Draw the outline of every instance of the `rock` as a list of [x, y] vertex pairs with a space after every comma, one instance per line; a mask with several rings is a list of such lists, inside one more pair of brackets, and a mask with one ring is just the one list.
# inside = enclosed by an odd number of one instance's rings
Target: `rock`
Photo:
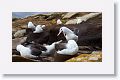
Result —
[[84, 61], [82, 62], [86, 61], [89, 54], [80, 54], [79, 56], [71, 58], [72, 59], [67, 60], [67, 62], [80, 62]]
[[26, 30], [24, 29], [22, 30], [18, 30], [14, 35], [15, 38], [19, 38], [24, 36], [26, 32]]
[[20, 27], [24, 29], [28, 28], [27, 25], [23, 25]]
[[58, 13], [54, 14], [51, 14], [47, 19], [47, 20], [51, 20], [57, 18], [61, 18], [61, 14], [56, 14]]
[[12, 62], [37, 62], [37, 61], [30, 59], [25, 58], [17, 55], [12, 55]]
[[91, 46], [79, 46], [79, 50], [93, 50], [93, 47]]
[[79, 50], [78, 53], [83, 54], [91, 54], [93, 52], [91, 51], [86, 50], [88, 51], [85, 50]]
[[22, 42], [26, 41], [26, 37], [21, 37], [23, 38], [18, 38], [12, 39], [12, 49], [16, 49], [16, 46], [19, 44], [24, 43]]
[[15, 21], [19, 19], [19, 18], [14, 17], [13, 19], [12, 17], [12, 21]]
[[[78, 24], [84, 21], [85, 20], [80, 19], [73, 19], [71, 20], [70, 20], [65, 23], [66, 25], [71, 24]], [[78, 21], [79, 20], [79, 23]]]
[[77, 14], [79, 12], [71, 12], [67, 13], [66, 15], [64, 15], [63, 19], [68, 19]]
[[65, 23], [66, 25], [71, 24], [79, 24], [83, 22], [84, 20], [84, 22], [91, 18], [93, 18], [102, 13], [90, 13], [83, 16], [79, 17], [76, 18], [78, 19], [73, 19], [68, 21]]
[[54, 62], [63, 62], [73, 57], [78, 56], [76, 55], [66, 55], [55, 53], [54, 56]]
[[16, 28], [12, 28], [12, 33], [14, 33], [18, 30]]
[[39, 17], [40, 16], [35, 16], [34, 19], [38, 19]]
[[21, 41], [20, 42], [20, 43], [24, 43], [26, 41], [27, 37], [22, 37]]
[[16, 49], [12, 49], [12, 55], [19, 55], [20, 57], [20, 51], [19, 53]]
[[43, 62], [54, 62], [54, 58], [52, 57], [45, 57], [47, 58], [42, 58]]
[[93, 51], [93, 53], [89, 54], [80, 54], [79, 56], [75, 57], [72, 58], [66, 61], [67, 62], [102, 62], [102, 52], [100, 51]]
[[94, 57], [94, 56], [98, 58], [99, 59], [103, 58], [102, 57], [102, 52], [100, 51], [93, 51], [91, 54], [92, 57]]
[[66, 25], [71, 24], [77, 24], [77, 19], [73, 19], [71, 20], [70, 20], [65, 23]]
[[[90, 54], [96, 52], [96, 51], [94, 51], [99, 49], [94, 49], [94, 47], [90, 46], [79, 46], [79, 50], [78, 53], [83, 54]], [[99, 51], [97, 51], [97, 52], [98, 52]]]
[[93, 51], [92, 54], [102, 54], [102, 52], [100, 51]]
[[100, 14], [102, 13], [97, 13], [99, 12], [95, 13], [90, 13], [81, 17], [77, 17], [77, 19], [81, 19], [81, 23], [83, 21], [86, 21], [91, 18], [95, 17]]
[[94, 62], [98, 62], [96, 61], [101, 62], [102, 62], [102, 52], [100, 51], [93, 51], [92, 54], [91, 53], [88, 60]]
[[12, 26], [12, 39], [16, 38], [14, 36], [14, 34], [19, 30], [17, 28], [13, 28]]
[[[81, 61], [83, 59], [81, 58], [77, 58], [76, 61]], [[73, 57], [73, 59], [74, 59], [74, 58]]]
[[94, 60], [92, 61], [98, 60], [98, 57], [89, 57], [88, 61], [89, 60]]

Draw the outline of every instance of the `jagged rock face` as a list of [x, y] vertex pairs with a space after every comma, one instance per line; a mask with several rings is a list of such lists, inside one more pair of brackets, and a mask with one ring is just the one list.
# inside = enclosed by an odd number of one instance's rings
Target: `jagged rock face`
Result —
[[102, 52], [100, 51], [96, 51], [90, 54], [80, 54], [79, 56], [75, 57], [72, 58], [66, 61], [67, 62], [102, 62]]
[[77, 14], [79, 12], [69, 12], [63, 16], [63, 19], [67, 19], [66, 18], [68, 19]]
[[74, 19], [69, 20], [65, 23], [66, 25], [71, 24], [79, 24], [83, 22], [84, 21], [86, 21], [97, 16], [98, 15], [102, 13], [90, 13], [79, 17], [77, 17]]
[[54, 61], [57, 62], [63, 62], [73, 57], [78, 56], [76, 55], [64, 55], [55, 53], [54, 57]]
[[23, 38], [18, 38], [12, 39], [12, 49], [16, 49], [16, 47], [17, 45], [22, 43], [26, 41], [26, 37], [21, 37]]
[[77, 19], [73, 19], [68, 21], [67, 20], [66, 25], [71, 24], [77, 24]]
[[19, 31], [15, 32], [14, 37], [17, 38], [23, 37], [25, 35], [26, 31], [25, 29], [21, 30], [17, 30]]
[[36, 61], [22, 57], [17, 55], [13, 55], [12, 58], [12, 62], [36, 62]]

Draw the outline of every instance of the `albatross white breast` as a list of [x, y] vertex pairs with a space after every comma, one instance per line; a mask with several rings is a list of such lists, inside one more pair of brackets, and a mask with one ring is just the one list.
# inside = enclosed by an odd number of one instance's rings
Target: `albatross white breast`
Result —
[[79, 48], [77, 44], [74, 40], [69, 40], [68, 43], [65, 44], [66, 48], [60, 51], [57, 51], [58, 54], [71, 55], [75, 55], [78, 51]]
[[19, 51], [21, 56], [27, 58], [36, 58], [36, 56], [32, 55], [31, 52], [32, 52], [30, 48], [28, 47], [24, 47], [24, 46], [20, 44], [21, 45], [17, 45], [16, 50]]

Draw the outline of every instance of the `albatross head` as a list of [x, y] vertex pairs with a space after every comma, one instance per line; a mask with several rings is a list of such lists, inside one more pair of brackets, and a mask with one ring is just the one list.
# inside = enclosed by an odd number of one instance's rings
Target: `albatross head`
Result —
[[62, 26], [59, 30], [59, 33], [56, 35], [59, 36], [63, 31]]
[[40, 26], [44, 29], [46, 26], [44, 25]]
[[17, 45], [16, 50], [21, 53], [19, 54], [24, 57], [34, 57], [32, 56], [31, 56], [31, 52], [30, 48], [26, 47], [24, 47], [24, 46], [20, 44], [21, 45]]
[[34, 24], [32, 22], [28, 22], [28, 28], [35, 28]]
[[63, 31], [64, 36], [68, 35], [69, 34], [73, 34], [73, 33], [69, 28], [65, 27], [61, 27], [57, 36], [59, 36]]
[[41, 25], [37, 25], [34, 32], [32, 33], [38, 33], [43, 32], [42, 26]]
[[24, 46], [20, 44], [18, 45], [17, 45], [16, 49], [17, 51], [21, 51], [21, 50]]
[[61, 27], [57, 36], [61, 35], [59, 34], [63, 32], [64, 35], [67, 40], [73, 40], [77, 41], [78, 39], [78, 37], [73, 31], [66, 27]]

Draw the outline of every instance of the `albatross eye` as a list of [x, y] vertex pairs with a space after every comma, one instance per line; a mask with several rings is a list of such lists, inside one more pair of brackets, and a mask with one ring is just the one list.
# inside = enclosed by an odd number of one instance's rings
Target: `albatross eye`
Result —
[[66, 36], [65, 32], [64, 35], [65, 36]]

